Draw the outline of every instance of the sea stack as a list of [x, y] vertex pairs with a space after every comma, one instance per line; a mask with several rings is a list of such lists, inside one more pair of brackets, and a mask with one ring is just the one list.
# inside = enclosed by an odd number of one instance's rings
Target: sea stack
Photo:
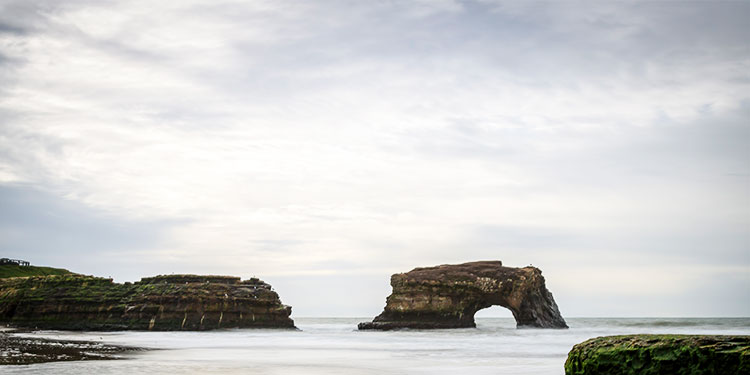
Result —
[[277, 293], [266, 283], [256, 278], [242, 281], [239, 277], [224, 276], [170, 275], [145, 278], [138, 282], [120, 284], [106, 278], [71, 274], [65, 275], [0, 278], [0, 321], [19, 327], [70, 330], [207, 330], [221, 328], [294, 328], [294, 322], [290, 317], [291, 307], [282, 304]]
[[374, 329], [385, 330], [411, 328], [416, 329], [458, 328], [475, 327], [474, 314], [479, 310], [495, 305], [506, 307], [513, 313], [518, 327], [557, 328], [568, 328], [561, 315], [551, 293], [547, 290], [541, 270], [532, 266], [520, 268], [504, 267], [501, 261], [479, 261], [467, 263], [415, 269], [406, 273], [393, 274], [391, 278], [392, 293], [386, 300], [384, 311], [371, 322], [359, 323], [359, 330]]

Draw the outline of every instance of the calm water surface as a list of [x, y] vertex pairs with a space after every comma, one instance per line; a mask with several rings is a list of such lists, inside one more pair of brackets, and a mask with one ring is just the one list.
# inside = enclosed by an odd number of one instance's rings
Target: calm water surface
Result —
[[459, 374], [564, 374], [563, 364], [568, 352], [573, 345], [588, 338], [605, 335], [645, 333], [730, 334], [750, 335], [750, 318], [673, 319], [657, 318], [631, 318], [625, 319], [603, 318], [567, 318], [569, 330], [516, 329], [512, 318], [477, 318], [477, 329], [464, 329], [425, 331], [356, 331], [356, 324], [368, 318], [294, 318], [301, 331], [271, 330], [230, 330], [203, 332], [88, 332], [82, 333], [55, 331], [36, 332], [30, 335], [50, 338], [104, 341], [108, 343], [159, 349], [129, 355], [123, 360], [48, 363], [24, 366], [2, 366], [0, 373], [7, 374], [251, 374]]

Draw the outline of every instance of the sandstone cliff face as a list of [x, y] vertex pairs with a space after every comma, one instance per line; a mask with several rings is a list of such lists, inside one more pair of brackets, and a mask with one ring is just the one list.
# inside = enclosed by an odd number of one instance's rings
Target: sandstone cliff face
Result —
[[495, 305], [500, 305], [511, 310], [519, 327], [560, 328], [568, 328], [560, 313], [551, 293], [547, 290], [540, 270], [534, 267], [515, 268], [502, 266], [501, 261], [482, 261], [453, 265], [444, 265], [426, 268], [418, 268], [406, 273], [395, 274], [391, 278], [392, 294], [387, 298], [385, 310], [371, 322], [359, 323], [359, 329], [384, 329], [415, 328], [419, 329], [475, 327], [474, 316], [476, 311]]
[[709, 375], [750, 374], [750, 336], [661, 335], [627, 335], [594, 338], [574, 346], [570, 352], [565, 364], [565, 375], [658, 375], [662, 374], [679, 375]]
[[294, 322], [289, 317], [292, 307], [283, 305], [271, 286], [256, 278], [243, 281], [236, 277], [185, 275], [174, 275], [145, 278], [139, 282], [120, 284], [109, 279], [78, 275], [61, 275], [0, 279], [0, 320], [17, 326], [73, 330], [206, 330], [220, 328], [294, 328]]

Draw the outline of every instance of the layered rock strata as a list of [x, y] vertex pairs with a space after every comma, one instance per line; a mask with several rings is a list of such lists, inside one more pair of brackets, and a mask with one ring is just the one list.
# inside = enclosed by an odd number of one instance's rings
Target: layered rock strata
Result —
[[242, 281], [237, 277], [186, 275], [173, 275], [144, 278], [140, 282], [119, 284], [110, 279], [72, 274], [72, 275], [23, 277], [0, 279], [0, 321], [19, 327], [74, 330], [205, 330], [221, 328], [294, 328], [294, 321], [290, 319], [291, 307], [282, 304], [277, 293], [267, 284], [256, 278]]
[[551, 293], [546, 289], [544, 277], [539, 269], [531, 266], [522, 268], [504, 267], [500, 261], [481, 261], [454, 265], [444, 265], [426, 268], [416, 268], [410, 272], [395, 274], [391, 277], [392, 294], [387, 298], [384, 311], [371, 322], [359, 323], [359, 329], [377, 329], [384, 330], [408, 328], [421, 329], [475, 327], [474, 314], [479, 310], [495, 305], [506, 307], [513, 313], [518, 327], [568, 328], [560, 313]]
[[627, 335], [594, 338], [573, 346], [565, 363], [565, 375], [656, 375], [660, 374], [681, 375], [709, 375], [750, 374], [750, 336], [663, 335]]

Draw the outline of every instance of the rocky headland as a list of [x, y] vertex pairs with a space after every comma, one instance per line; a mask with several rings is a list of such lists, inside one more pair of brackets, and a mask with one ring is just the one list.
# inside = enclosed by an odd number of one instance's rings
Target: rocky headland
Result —
[[291, 307], [282, 304], [277, 293], [266, 283], [256, 278], [242, 281], [239, 277], [187, 275], [168, 275], [145, 278], [135, 283], [114, 283], [112, 279], [74, 274], [45, 276], [15, 277], [0, 279], [0, 321], [13, 326], [46, 329], [77, 330], [207, 330], [221, 328], [294, 328], [294, 322], [290, 317]]
[[576, 345], [572, 348], [565, 363], [565, 371], [566, 375], [708, 375], [750, 374], [750, 336], [666, 335], [626, 335], [594, 338]]
[[544, 277], [539, 269], [531, 266], [522, 268], [504, 267], [500, 261], [480, 261], [454, 265], [446, 265], [424, 268], [416, 268], [410, 272], [395, 274], [391, 277], [392, 294], [387, 298], [384, 311], [371, 322], [359, 323], [359, 330], [374, 329], [385, 330], [409, 328], [419, 329], [475, 327], [474, 314], [479, 310], [495, 305], [506, 307], [513, 313], [518, 327], [559, 328], [568, 328], [560, 313], [552, 295], [546, 288]]

